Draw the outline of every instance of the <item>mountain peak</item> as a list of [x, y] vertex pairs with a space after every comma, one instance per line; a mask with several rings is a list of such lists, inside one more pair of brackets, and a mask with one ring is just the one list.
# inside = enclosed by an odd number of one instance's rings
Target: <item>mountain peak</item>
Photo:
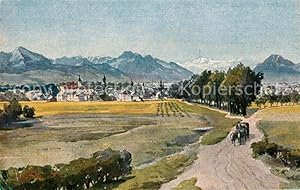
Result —
[[272, 66], [277, 65], [281, 65], [290, 66], [294, 65], [294, 63], [284, 58], [280, 55], [276, 54], [271, 54], [267, 59], [266, 58], [262, 64], [271, 65], [269, 66], [274, 65]]
[[154, 59], [151, 55], [147, 55], [143, 58], [151, 60]]
[[19, 67], [17, 68], [21, 71], [26, 70], [33, 68], [45, 68], [51, 65], [50, 60], [43, 56], [43, 55], [36, 53], [33, 52], [21, 46], [17, 46], [10, 54], [9, 52], [9, 59], [8, 61], [14, 66]]
[[289, 60], [282, 57], [282, 56], [275, 54], [273, 54], [266, 58], [263, 63], [258, 64], [254, 69], [255, 72], [260, 72], [264, 73], [265, 77], [265, 80], [268, 82], [289, 81], [299, 81], [300, 73], [300, 67], [296, 64]]
[[25, 51], [23, 50], [27, 51], [25, 50], [29, 51], [27, 49], [21, 46], [17, 46], [19, 47], [16, 47], [14, 51]]
[[32, 59], [34, 59], [43, 57], [42, 55], [35, 53], [21, 46], [19, 46], [15, 48], [11, 54], [12, 54], [12, 57], [23, 59], [25, 59], [25, 57]]
[[13, 51], [12, 54], [15, 54], [26, 55], [24, 56], [29, 55], [35, 54], [34, 53], [25, 48], [21, 46], [16, 47]]
[[132, 52], [133, 51], [124, 51], [120, 57], [123, 58], [130, 58], [134, 57], [141, 56], [140, 54]]

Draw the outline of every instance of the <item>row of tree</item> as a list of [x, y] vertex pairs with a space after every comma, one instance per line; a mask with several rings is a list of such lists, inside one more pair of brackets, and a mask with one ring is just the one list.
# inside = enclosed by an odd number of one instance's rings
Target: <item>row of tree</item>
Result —
[[259, 97], [255, 100], [255, 103], [261, 110], [262, 106], [265, 107], [268, 102], [272, 108], [274, 105], [274, 103], [277, 107], [280, 103], [281, 106], [288, 104], [290, 105], [291, 104], [293, 105], [298, 103], [300, 100], [300, 94], [296, 91], [291, 92], [293, 93], [287, 94], [281, 94], [283, 93], [277, 94], [273, 94], [263, 95]]
[[206, 70], [199, 75], [195, 75], [189, 80], [184, 81], [179, 85], [173, 85], [170, 90], [170, 94], [174, 97], [179, 98], [183, 98], [192, 101], [197, 101], [197, 102], [211, 106], [214, 106], [220, 109], [227, 109], [230, 113], [246, 115], [246, 109], [248, 105], [255, 101], [256, 97], [260, 90], [261, 82], [263, 78], [263, 73], [256, 73], [249, 68], [251, 67], [246, 67], [241, 63], [233, 68], [231, 68], [226, 72], [215, 71], [215, 72], [208, 71]]
[[35, 114], [35, 109], [26, 105], [22, 108], [22, 105], [16, 99], [12, 99], [9, 103], [10, 104], [4, 104], [3, 109], [2, 111], [0, 108], [0, 127], [6, 127], [10, 125], [11, 123], [16, 121], [20, 119], [21, 115], [26, 118], [33, 118]]

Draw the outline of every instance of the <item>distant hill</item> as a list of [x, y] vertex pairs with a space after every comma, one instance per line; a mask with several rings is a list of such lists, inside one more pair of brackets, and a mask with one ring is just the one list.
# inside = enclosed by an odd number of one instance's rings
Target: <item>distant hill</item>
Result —
[[104, 73], [110, 81], [129, 81], [132, 77], [134, 80], [147, 81], [156, 81], [160, 80], [171, 81], [176, 81], [189, 78], [193, 73], [173, 62], [168, 63], [164, 61], [154, 58], [149, 55], [144, 57], [139, 54], [128, 51], [125, 51], [123, 54], [116, 58], [108, 57], [102, 57], [98, 56], [85, 58], [81, 56], [71, 57], [63, 57], [52, 60], [40, 54], [31, 51], [25, 48], [20, 46], [13, 51], [8, 53], [4, 52], [0, 52], [0, 75], [1, 73], [0, 83], [19, 84], [26, 84], [49, 83], [53, 82], [55, 83], [73, 80], [76, 80], [80, 74], [84, 80], [93, 81], [101, 81]]
[[263, 63], [258, 64], [254, 69], [254, 71], [264, 73], [265, 80], [263, 81], [270, 82], [299, 82], [300, 80], [300, 64], [296, 64], [287, 59], [286, 59], [279, 55], [273, 55], [275, 54], [271, 55], [266, 59], [265, 59]]

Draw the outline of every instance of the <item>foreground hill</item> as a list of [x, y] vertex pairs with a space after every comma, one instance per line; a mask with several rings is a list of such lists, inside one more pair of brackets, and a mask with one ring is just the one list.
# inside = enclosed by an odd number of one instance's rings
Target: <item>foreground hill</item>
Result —
[[60, 82], [74, 80], [80, 75], [86, 80], [91, 81], [101, 81], [104, 73], [110, 81], [129, 81], [131, 77], [135, 80], [145, 81], [156, 81], [160, 80], [171, 81], [176, 81], [189, 78], [193, 73], [173, 62], [168, 63], [148, 55], [144, 57], [139, 54], [128, 51], [125, 52], [117, 58], [107, 57], [89, 57], [85, 58], [80, 56], [72, 57], [63, 57], [52, 60], [40, 54], [31, 51], [23, 47], [18, 47], [13, 51], [8, 53], [4, 52], [0, 52], [0, 75], [1, 73], [0, 83], [18, 84], [29, 83], [29, 84], [40, 83]]
[[272, 55], [265, 59], [263, 63], [258, 64], [254, 69], [255, 72], [260, 72], [264, 73], [265, 81], [268, 82], [296, 82], [300, 81], [300, 64], [296, 64], [287, 59], [286, 59], [279, 55]]

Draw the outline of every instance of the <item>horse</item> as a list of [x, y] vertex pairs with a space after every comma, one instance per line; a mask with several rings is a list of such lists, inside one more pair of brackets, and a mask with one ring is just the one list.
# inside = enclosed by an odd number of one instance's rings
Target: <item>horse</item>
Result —
[[230, 135], [230, 139], [232, 144], [234, 144], [235, 147], [235, 142], [238, 138], [238, 132], [237, 131], [233, 131]]

